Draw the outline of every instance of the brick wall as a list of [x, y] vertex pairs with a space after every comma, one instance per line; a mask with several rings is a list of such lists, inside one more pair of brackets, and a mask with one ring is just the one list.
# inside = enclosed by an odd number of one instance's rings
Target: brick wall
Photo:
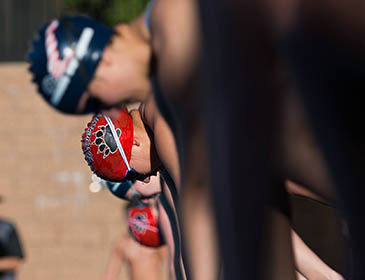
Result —
[[0, 33], [2, 37], [0, 41], [0, 61], [25, 61], [25, 54], [29, 47], [29, 42], [35, 35], [37, 30], [52, 18], [57, 17], [61, 14], [64, 4], [64, 0], [0, 0]]
[[31, 83], [26, 64], [22, 63], [0, 64], [0, 111], [2, 115], [0, 130], [0, 194], [4, 196], [4, 202], [0, 204], [0, 216], [14, 220], [22, 238], [27, 258], [19, 274], [19, 280], [38, 279], [62, 280], [67, 279], [100, 279], [109, 257], [112, 243], [125, 230], [121, 210], [121, 201], [115, 198], [105, 190], [99, 193], [91, 193], [88, 189], [91, 174], [83, 158], [80, 146], [81, 133], [91, 117], [72, 117], [63, 115], [53, 110], [43, 102]]

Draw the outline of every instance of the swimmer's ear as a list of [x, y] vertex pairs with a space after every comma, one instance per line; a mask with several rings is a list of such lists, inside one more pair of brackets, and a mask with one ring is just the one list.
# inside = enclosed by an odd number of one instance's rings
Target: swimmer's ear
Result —
[[140, 141], [138, 139], [134, 138], [133, 142], [133, 146], [134, 145], [138, 147], [140, 146]]
[[113, 63], [113, 56], [112, 52], [109, 48], [105, 48], [103, 52], [101, 62], [106, 65], [109, 66]]

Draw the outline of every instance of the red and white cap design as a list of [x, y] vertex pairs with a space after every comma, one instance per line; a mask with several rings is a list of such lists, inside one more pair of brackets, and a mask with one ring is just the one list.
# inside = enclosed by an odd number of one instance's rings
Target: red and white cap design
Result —
[[98, 176], [105, 180], [117, 182], [124, 181], [127, 173], [131, 169], [129, 164], [133, 142], [133, 121], [127, 109], [122, 109], [117, 119], [113, 120], [101, 114], [94, 115], [91, 121], [82, 136], [82, 149], [85, 155], [85, 159], [88, 163], [92, 171]]
[[127, 215], [128, 221], [129, 231], [132, 237], [141, 244], [146, 246], [153, 247], [158, 247], [163, 245], [163, 240], [160, 233], [158, 212], [152, 204], [148, 203], [136, 202], [138, 203], [129, 206], [127, 210]]

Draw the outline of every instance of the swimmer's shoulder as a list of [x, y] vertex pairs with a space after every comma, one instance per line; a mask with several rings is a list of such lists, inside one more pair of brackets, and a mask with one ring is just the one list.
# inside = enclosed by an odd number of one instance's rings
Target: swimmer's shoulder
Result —
[[125, 250], [124, 248], [126, 259], [130, 262], [136, 261], [147, 260], [153, 258], [158, 259], [162, 253], [160, 253], [159, 248], [154, 248], [142, 245], [131, 237], [130, 236], [125, 244]]
[[142, 103], [141, 104], [139, 107], [140, 114], [143, 121], [147, 126], [153, 130], [155, 125], [156, 119], [159, 115], [159, 112], [154, 99], [153, 95], [151, 95]]
[[165, 260], [168, 256], [168, 250], [167, 245], [164, 245], [160, 247], [156, 250], [158, 250], [158, 254], [161, 260]]
[[187, 23], [195, 19], [196, 0], [154, 0], [150, 11], [149, 19], [150, 31], [152, 35], [153, 44], [156, 51], [160, 50], [162, 46], [165, 46], [166, 41], [172, 42], [181, 43], [181, 34], [187, 33], [185, 31]]
[[149, 22], [149, 27], [151, 35], [151, 39], [154, 51], [157, 55], [163, 48], [166, 44], [165, 43], [176, 35], [174, 31], [174, 17], [178, 17], [179, 13], [175, 9], [177, 2], [182, 2], [184, 1], [168, 0], [154, 0], [150, 9]]
[[116, 241], [115, 246], [115, 253], [117, 253], [121, 259], [125, 257], [125, 250], [128, 245], [128, 236], [127, 234], [122, 236]]

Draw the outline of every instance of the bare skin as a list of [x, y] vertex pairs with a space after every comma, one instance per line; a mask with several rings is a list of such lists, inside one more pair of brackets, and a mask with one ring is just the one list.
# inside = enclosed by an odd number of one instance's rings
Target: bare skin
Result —
[[304, 279], [332, 280], [345, 280], [342, 276], [331, 268], [320, 259], [303, 241], [292, 229], [292, 240], [297, 270], [299, 271], [301, 275], [305, 277]]
[[147, 183], [140, 181], [136, 181], [133, 187], [135, 190], [144, 196], [148, 197], [159, 193], [161, 192], [161, 181], [160, 174], [158, 171], [156, 176], [152, 176], [150, 177], [150, 181]]
[[307, 280], [302, 274], [297, 271], [296, 272], [297, 280]]
[[180, 178], [180, 174], [177, 150], [174, 137], [170, 128], [161, 114], [157, 107], [153, 96], [151, 96], [143, 103], [142, 103], [139, 110], [143, 121], [153, 132], [154, 136], [154, 143], [159, 156], [163, 164], [169, 172], [173, 179], [175, 183], [179, 186]]
[[149, 74], [149, 65], [151, 57], [150, 35], [144, 24], [144, 16], [142, 15], [129, 24], [120, 24], [115, 27], [116, 35], [113, 36], [109, 45], [104, 49], [103, 54], [93, 79], [89, 84], [88, 91], [84, 93], [79, 103], [79, 108], [83, 108], [87, 99], [90, 95], [99, 98], [105, 105], [116, 105], [127, 102], [142, 102], [151, 94], [151, 90]]
[[156, 280], [166, 279], [166, 273], [167, 249], [165, 245], [159, 248], [152, 248], [144, 246], [135, 241], [129, 234], [126, 234], [117, 241], [113, 250], [111, 258], [105, 274], [102, 278], [104, 280], [116, 280], [120, 274], [122, 263], [126, 263], [129, 268], [129, 279], [134, 280], [143, 280], [147, 279]]
[[16, 257], [4, 257], [0, 258], [0, 272], [11, 271], [15, 272], [21, 266], [22, 262], [22, 261], [20, 258]]
[[292, 181], [287, 180], [285, 186], [288, 193], [305, 197], [309, 198], [313, 200], [327, 204], [329, 204], [327, 200], [306, 188], [300, 185], [295, 183]]
[[130, 114], [133, 120], [134, 138], [131, 155], [130, 164], [135, 170], [141, 173], [146, 174], [156, 170], [161, 164], [159, 157], [156, 152], [153, 134], [149, 127], [146, 127], [144, 123], [138, 110], [131, 110]]
[[[298, 235], [294, 230], [291, 230], [291, 236], [294, 253], [295, 260], [295, 264], [297, 271], [297, 275], [298, 279], [307, 279], [330, 280], [344, 280], [344, 278], [320, 259], [304, 242]], [[313, 200], [328, 204], [326, 200], [302, 186], [295, 183], [291, 181], [286, 181], [286, 190], [291, 194], [298, 195], [309, 198]]]
[[[158, 203], [158, 207], [160, 214], [160, 224], [161, 230], [168, 248], [169, 264], [169, 279], [176, 279], [176, 274], [174, 265], [173, 261], [175, 253], [175, 247], [174, 243], [173, 234], [170, 222], [166, 212], [162, 206], [161, 203]], [[181, 262], [181, 266], [183, 266], [182, 261]]]
[[194, 279], [216, 279], [221, 267], [216, 233], [215, 229], [216, 227], [212, 209], [212, 204], [209, 193], [206, 188], [190, 188], [188, 192], [191, 192], [189, 196], [186, 196], [184, 213], [185, 217], [184, 224], [188, 225], [185, 229], [185, 235], [189, 242], [189, 249], [191, 250], [189, 255], [190, 259], [191, 274], [194, 275]]

